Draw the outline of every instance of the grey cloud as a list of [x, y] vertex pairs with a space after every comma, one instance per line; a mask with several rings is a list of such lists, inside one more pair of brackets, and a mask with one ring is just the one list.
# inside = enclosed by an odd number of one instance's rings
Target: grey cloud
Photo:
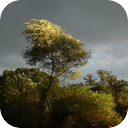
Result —
[[1, 69], [2, 68], [4, 68], [9, 69], [7, 68], [12, 69], [20, 67], [25, 66], [26, 66], [25, 63], [24, 59], [23, 61], [21, 57], [22, 56], [20, 56], [17, 54], [10, 54], [12, 55], [8, 55], [1, 57], [0, 56], [0, 60], [2, 60], [0, 64]]
[[101, 54], [110, 56], [115, 58], [116, 59], [127, 59], [128, 57], [128, 52], [127, 47], [128, 49], [128, 45], [127, 40], [125, 43], [125, 41], [122, 43], [120, 43], [116, 42], [118, 43], [113, 43], [111, 44], [106, 42], [106, 44], [100, 44], [92, 48], [94, 49], [90, 50], [94, 53], [101, 53]]

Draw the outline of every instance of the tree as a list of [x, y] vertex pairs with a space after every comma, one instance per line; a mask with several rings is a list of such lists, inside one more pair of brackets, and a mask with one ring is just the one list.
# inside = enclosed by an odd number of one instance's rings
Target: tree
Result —
[[94, 78], [96, 79], [91, 79], [93, 78], [92, 74], [88, 74], [87, 77], [84, 77], [84, 80], [86, 80], [85, 84], [88, 86], [95, 86], [93, 87], [97, 86], [96, 81], [98, 79]]
[[77, 73], [81, 76], [79, 69], [80, 67], [85, 65], [88, 61], [88, 60], [91, 56], [91, 52], [89, 51], [85, 51], [81, 42], [81, 41], [75, 38], [70, 35], [65, 33], [65, 30], [55, 24], [52, 23], [46, 20], [40, 20], [32, 19], [31, 21], [24, 24], [25, 28], [22, 32], [21, 34], [24, 34], [26, 38], [27, 42], [30, 42], [31, 47], [27, 47], [27, 49], [21, 52], [22, 56], [26, 60], [27, 64], [33, 65], [37, 65], [48, 73], [50, 74], [50, 76], [49, 85], [47, 89], [48, 91], [50, 87], [55, 78], [60, 77], [73, 78], [77, 79], [74, 76], [75, 73], [77, 76]]
[[[112, 71], [103, 70], [99, 69], [101, 70], [96, 71], [100, 79], [99, 82], [96, 82], [97, 78], [93, 79], [91, 78], [93, 78], [91, 74], [88, 74], [87, 77], [83, 77], [85, 78], [83, 79], [87, 81], [85, 82], [87, 85], [92, 87], [95, 86], [95, 88], [99, 89], [98, 88], [102, 89], [99, 87], [103, 87], [105, 90], [105, 88], [110, 90], [111, 88], [111, 93], [114, 95], [118, 92], [123, 90], [126, 89], [127, 85], [128, 87], [128, 82], [122, 79], [123, 80], [117, 80], [117, 76], [113, 75], [112, 76]], [[107, 93], [107, 90], [106, 91]]]

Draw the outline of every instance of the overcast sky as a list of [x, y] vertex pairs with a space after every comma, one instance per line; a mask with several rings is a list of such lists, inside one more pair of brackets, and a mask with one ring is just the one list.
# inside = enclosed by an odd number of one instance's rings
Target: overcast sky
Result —
[[[95, 78], [96, 74], [96, 71], [100, 69], [106, 69], [116, 75], [118, 79], [123, 79], [128, 80], [128, 49], [127, 51], [128, 45], [128, 24], [127, 15], [124, 9], [118, 4], [114, 2], [107, 0], [63, 0], [65, 1], [57, 0], [21, 0], [16, 2], [13, 2], [6, 7], [3, 12], [1, 17], [0, 24], [0, 72], [1, 76], [5, 69], [10, 69], [14, 70], [19, 67], [29, 67], [24, 60], [20, 54], [22, 50], [24, 50], [28, 44], [26, 41], [24, 36], [20, 34], [24, 28], [23, 23], [28, 22], [32, 19], [47, 19], [53, 23], [65, 28], [67, 33], [78, 39], [81, 39], [81, 41], [84, 45], [86, 51], [92, 51], [92, 57], [89, 61], [87, 65], [81, 69], [84, 77], [88, 74], [92, 74]], [[77, 83], [82, 81], [78, 80]]]

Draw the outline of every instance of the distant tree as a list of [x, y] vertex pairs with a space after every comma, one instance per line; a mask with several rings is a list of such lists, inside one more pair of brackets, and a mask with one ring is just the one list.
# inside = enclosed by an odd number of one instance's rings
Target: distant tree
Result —
[[86, 80], [85, 84], [88, 86], [92, 86], [93, 87], [97, 86], [96, 82], [97, 78], [93, 79], [93, 78], [92, 74], [88, 74], [87, 77], [84, 77], [84, 80]]
[[125, 90], [128, 85], [128, 82], [122, 79], [123, 80], [117, 80], [117, 76], [113, 75], [112, 76], [112, 71], [102, 70], [101, 69], [95, 72], [98, 74], [98, 75], [100, 79], [98, 82], [96, 82], [97, 78], [93, 79], [93, 78], [92, 74], [88, 74], [87, 77], [84, 77], [85, 83], [87, 85], [92, 87], [95, 86], [97, 88], [104, 87], [104, 90], [105, 88], [110, 90], [111, 88], [111, 92], [113, 95], [117, 93], [116, 92], [122, 91], [124, 88]]
[[32, 19], [31, 22], [24, 23], [25, 27], [25, 28], [22, 33], [23, 34], [25, 35], [27, 42], [30, 42], [31, 47], [29, 47], [21, 53], [23, 57], [27, 62], [27, 64], [34, 65], [38, 64], [37, 65], [45, 71], [50, 74], [49, 85], [47, 89], [48, 91], [51, 86], [55, 78], [60, 77], [67, 78], [71, 79], [71, 78], [75, 79], [83, 74], [80, 73], [80, 72], [79, 68], [87, 63], [89, 58], [91, 57], [91, 53], [90, 51], [88, 52], [84, 50], [83, 45], [80, 40], [77, 39], [68, 34], [65, 33], [65, 30], [55, 24], [52, 23], [46, 20], [40, 20]]

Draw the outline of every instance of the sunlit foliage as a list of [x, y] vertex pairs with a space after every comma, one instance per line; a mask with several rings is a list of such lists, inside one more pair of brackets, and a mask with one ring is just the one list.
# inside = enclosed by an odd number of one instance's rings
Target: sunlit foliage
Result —
[[63, 29], [59, 26], [50, 22], [51, 21], [45, 20], [40, 20], [32, 19], [31, 21], [24, 24], [25, 28], [22, 33], [23, 34], [24, 34], [28, 43], [29, 41], [31, 46], [26, 49], [27, 50], [22, 51], [23, 58], [27, 61], [27, 64], [33, 65], [37, 65], [51, 75], [51, 76], [48, 89], [51, 85], [53, 80], [53, 76], [57, 77], [61, 77], [73, 79], [76, 79], [75, 74], [75, 72], [77, 77], [81, 77], [81, 75], [80, 71], [81, 70], [77, 71], [75, 69], [79, 70], [79, 67], [84, 66], [88, 61], [88, 60], [91, 56], [91, 52], [89, 51], [85, 51], [83, 47], [83, 45], [80, 40], [77, 39], [68, 34], [66, 34], [64, 29]]

